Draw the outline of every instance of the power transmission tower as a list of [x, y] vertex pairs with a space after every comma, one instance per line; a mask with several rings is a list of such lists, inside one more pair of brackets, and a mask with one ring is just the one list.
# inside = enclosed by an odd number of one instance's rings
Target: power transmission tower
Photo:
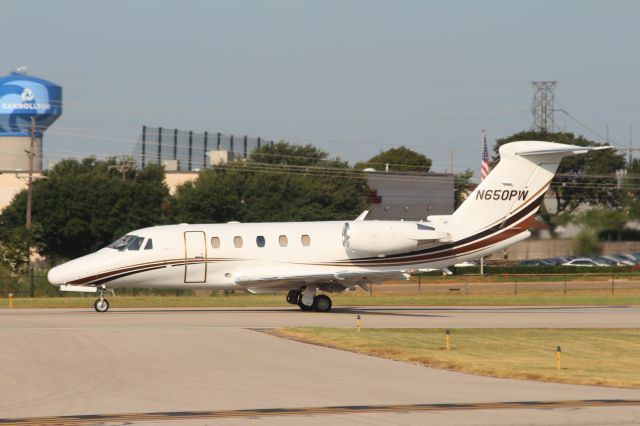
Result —
[[531, 107], [531, 111], [533, 115], [533, 123], [531, 129], [539, 132], [544, 131], [550, 133], [555, 132], [554, 113], [554, 93], [553, 91], [558, 81], [535, 81], [531, 83], [534, 87], [534, 95]]

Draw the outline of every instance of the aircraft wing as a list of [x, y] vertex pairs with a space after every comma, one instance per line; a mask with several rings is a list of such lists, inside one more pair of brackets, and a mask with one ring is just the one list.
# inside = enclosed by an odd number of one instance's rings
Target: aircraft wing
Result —
[[246, 275], [235, 277], [235, 282], [249, 291], [256, 293], [277, 291], [295, 289], [308, 285], [315, 285], [320, 289], [325, 291], [336, 292], [344, 291], [345, 289], [359, 286], [366, 289], [368, 284], [375, 283], [392, 279], [401, 279], [405, 280], [409, 278], [410, 274], [400, 271], [360, 271], [356, 272], [346, 271], [342, 271], [334, 273], [317, 273], [295, 274], [290, 275], [282, 274]]

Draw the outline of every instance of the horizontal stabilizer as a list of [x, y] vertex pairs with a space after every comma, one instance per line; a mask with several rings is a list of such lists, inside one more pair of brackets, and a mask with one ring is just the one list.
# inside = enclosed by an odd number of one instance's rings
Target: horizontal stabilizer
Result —
[[542, 148], [538, 147], [534, 147], [530, 149], [522, 149], [515, 152], [516, 155], [525, 156], [552, 155], [557, 154], [571, 155], [582, 154], [592, 151], [607, 149], [611, 149], [611, 146], [587, 147], [572, 145], [554, 144], [558, 145], [551, 148], [546, 147]]

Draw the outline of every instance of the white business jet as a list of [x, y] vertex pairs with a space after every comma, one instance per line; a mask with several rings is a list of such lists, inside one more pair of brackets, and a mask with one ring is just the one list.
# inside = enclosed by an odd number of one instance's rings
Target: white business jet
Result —
[[315, 222], [196, 224], [157, 226], [133, 231], [103, 249], [53, 268], [48, 275], [49, 282], [64, 291], [97, 292], [99, 296], [94, 305], [96, 312], [107, 312], [110, 303], [104, 296], [105, 291], [124, 287], [178, 289], [241, 290], [257, 293], [288, 291], [286, 301], [306, 311], [328, 312], [333, 302], [325, 293], [341, 292], [391, 279], [408, 279], [410, 271], [443, 268], [456, 263], [484, 256], [530, 237], [528, 229], [563, 157], [588, 152], [594, 148], [535, 141], [507, 143], [500, 148], [500, 162], [452, 215], [429, 216], [425, 221], [389, 221], [365, 220], [366, 211], [354, 220]]

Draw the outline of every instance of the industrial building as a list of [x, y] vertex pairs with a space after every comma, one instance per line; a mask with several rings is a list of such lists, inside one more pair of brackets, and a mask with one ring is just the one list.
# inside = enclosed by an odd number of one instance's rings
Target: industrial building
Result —
[[454, 196], [454, 175], [450, 174], [427, 173], [423, 174], [415, 173], [381, 172], [366, 172], [367, 180], [370, 191], [368, 198], [370, 213], [368, 219], [407, 220], [420, 220], [425, 219], [430, 215], [447, 215], [453, 213], [455, 201]]

